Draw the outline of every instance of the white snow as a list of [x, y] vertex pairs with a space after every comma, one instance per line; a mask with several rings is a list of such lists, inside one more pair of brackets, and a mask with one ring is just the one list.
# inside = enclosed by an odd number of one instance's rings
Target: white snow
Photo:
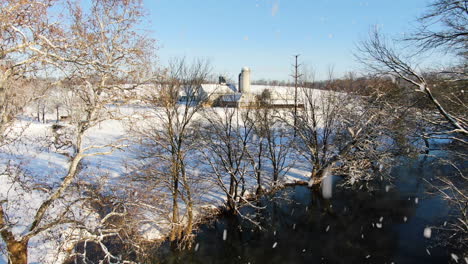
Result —
[[275, 242], [272, 247], [273, 249], [276, 248], [278, 243], [276, 242]]

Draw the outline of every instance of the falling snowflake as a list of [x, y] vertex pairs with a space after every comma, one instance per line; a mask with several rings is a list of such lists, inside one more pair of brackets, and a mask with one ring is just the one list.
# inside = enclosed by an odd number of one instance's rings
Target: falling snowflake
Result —
[[431, 232], [432, 234], [431, 228], [427, 227], [424, 229], [424, 233], [423, 233], [425, 238], [429, 238], [427, 239], [431, 238]]
[[322, 194], [323, 198], [328, 199], [332, 198], [333, 188], [333, 177], [330, 175], [328, 170], [327, 169], [324, 173], [325, 176], [324, 177], [321, 184]]
[[227, 238], [227, 231], [228, 230], [224, 229], [223, 234], [223, 240], [225, 241]]
[[276, 248], [277, 244], [277, 242], [275, 242], [272, 247], [273, 249]]
[[460, 258], [456, 255], [457, 254], [451, 253], [451, 256], [453, 260], [457, 263], [458, 263], [458, 259]]

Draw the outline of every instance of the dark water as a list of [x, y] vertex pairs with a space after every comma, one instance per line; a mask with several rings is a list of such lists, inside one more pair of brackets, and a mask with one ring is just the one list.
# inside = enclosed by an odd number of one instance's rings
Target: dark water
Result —
[[[261, 224], [262, 229], [239, 217], [223, 217], [211, 223], [202, 225], [196, 235], [194, 245], [191, 249], [180, 252], [170, 252], [161, 258], [163, 263], [352, 263], [446, 263], [451, 261], [450, 254], [454, 252], [461, 256], [460, 263], [464, 261], [460, 253], [440, 244], [439, 232], [435, 228], [431, 228], [431, 237], [427, 238], [423, 235], [426, 227], [439, 226], [446, 220], [449, 213], [449, 205], [438, 196], [426, 193], [431, 188], [423, 179], [430, 181], [435, 176], [449, 172], [447, 167], [439, 166], [435, 167], [419, 159], [413, 159], [394, 169], [392, 173], [395, 178], [392, 183], [382, 183], [373, 191], [353, 190], [335, 187], [332, 199], [327, 200], [303, 186], [289, 187], [259, 201], [257, 205], [266, 207], [262, 210], [245, 207], [242, 212]], [[227, 239], [223, 240], [224, 232]]]

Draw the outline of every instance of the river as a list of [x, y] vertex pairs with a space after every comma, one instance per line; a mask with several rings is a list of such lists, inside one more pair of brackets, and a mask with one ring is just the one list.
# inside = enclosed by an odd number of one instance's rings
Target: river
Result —
[[258, 222], [260, 227], [241, 217], [223, 216], [199, 227], [192, 248], [182, 251], [173, 251], [166, 247], [159, 256], [158, 262], [167, 263], [331, 263], [446, 263], [450, 261], [452, 253], [460, 254], [444, 244], [436, 227], [442, 225], [449, 215], [449, 204], [438, 195], [430, 194], [431, 186], [425, 180], [431, 182], [435, 176], [450, 172], [450, 168], [446, 166], [434, 165], [421, 157], [416, 159], [406, 159], [403, 163], [392, 170], [393, 181], [372, 184], [371, 191], [356, 185], [354, 189], [335, 187], [333, 197], [328, 200], [304, 186], [287, 187], [258, 201], [257, 205], [265, 209], [257, 209], [247, 206], [242, 209], [243, 214]]

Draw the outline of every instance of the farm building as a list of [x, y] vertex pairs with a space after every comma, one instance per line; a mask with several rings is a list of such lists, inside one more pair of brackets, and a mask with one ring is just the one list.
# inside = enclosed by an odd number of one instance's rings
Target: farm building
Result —
[[[251, 85], [250, 76], [250, 68], [244, 67], [239, 75], [238, 87], [232, 84], [227, 84], [221, 76], [218, 84], [202, 84], [199, 88], [203, 99], [207, 99], [209, 105], [229, 107], [245, 107], [263, 105], [278, 108], [291, 108], [295, 106], [294, 93], [294, 87], [258, 85]], [[297, 107], [301, 107], [304, 105], [298, 97]]]

